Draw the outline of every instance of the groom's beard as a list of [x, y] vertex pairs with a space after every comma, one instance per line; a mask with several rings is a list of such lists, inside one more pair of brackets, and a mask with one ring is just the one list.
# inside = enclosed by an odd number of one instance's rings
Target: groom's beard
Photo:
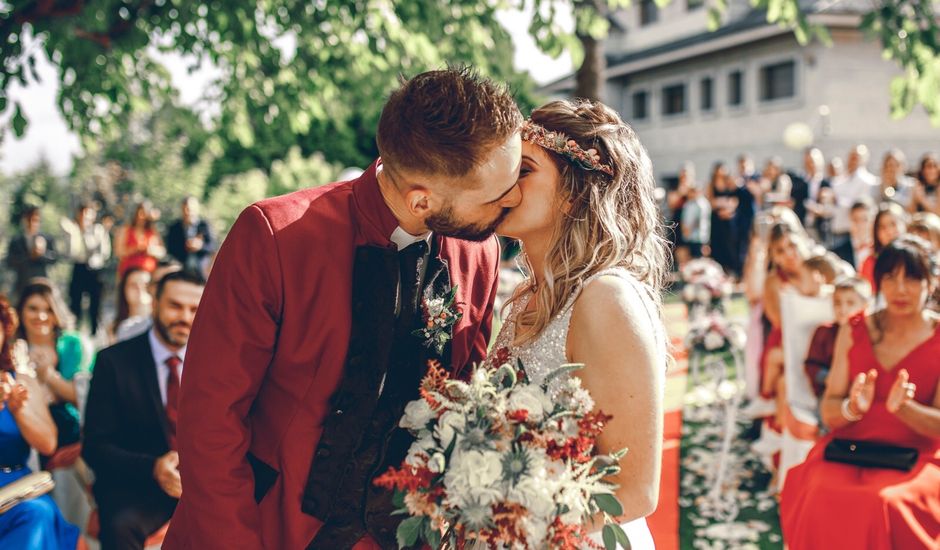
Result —
[[454, 216], [453, 208], [449, 206], [425, 219], [425, 224], [432, 232], [445, 236], [470, 241], [481, 242], [493, 235], [496, 229], [503, 221], [512, 209], [505, 208], [497, 218], [487, 224], [466, 224]]

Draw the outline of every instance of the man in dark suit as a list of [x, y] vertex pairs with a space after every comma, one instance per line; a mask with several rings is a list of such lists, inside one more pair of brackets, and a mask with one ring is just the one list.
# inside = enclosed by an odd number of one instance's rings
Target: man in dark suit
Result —
[[180, 271], [168, 274], [158, 282], [153, 327], [150, 331], [101, 351], [98, 355], [87, 402], [83, 456], [95, 473], [94, 495], [99, 509], [102, 550], [143, 548], [146, 538], [171, 518], [182, 491], [176, 446], [177, 400], [190, 330], [205, 282], [197, 273]]
[[170, 226], [165, 237], [167, 252], [183, 265], [185, 269], [205, 273], [208, 261], [215, 248], [215, 240], [210, 226], [205, 220], [200, 218], [200, 204], [195, 197], [189, 196], [184, 199], [181, 206], [182, 210], [182, 217]]
[[9, 243], [6, 264], [13, 272], [15, 278], [11, 295], [17, 298], [30, 279], [38, 277], [47, 277], [47, 267], [55, 262], [58, 258], [54, 241], [50, 236], [40, 231], [41, 222], [40, 209], [35, 206], [28, 206], [23, 211], [21, 217], [23, 232], [13, 237]]

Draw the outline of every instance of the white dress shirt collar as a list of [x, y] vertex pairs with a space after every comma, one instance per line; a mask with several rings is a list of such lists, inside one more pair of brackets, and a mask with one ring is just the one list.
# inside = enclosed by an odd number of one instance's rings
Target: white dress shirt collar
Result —
[[430, 245], [430, 239], [433, 232], [427, 232], [421, 235], [416, 236], [409, 233], [399, 226], [394, 231], [390, 237], [390, 239], [397, 247], [399, 251], [403, 250], [412, 244], [423, 240]]

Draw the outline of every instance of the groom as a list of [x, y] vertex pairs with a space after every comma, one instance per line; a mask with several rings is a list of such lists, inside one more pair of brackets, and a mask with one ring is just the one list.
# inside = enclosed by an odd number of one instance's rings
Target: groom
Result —
[[[493, 229], [522, 198], [516, 184], [521, 159], [521, 114], [506, 89], [461, 68], [423, 73], [406, 82], [387, 100], [377, 129], [380, 158], [357, 179], [262, 201], [246, 209], [232, 228], [216, 260], [191, 335], [179, 409], [178, 438], [183, 492], [164, 549], [354, 549], [397, 548], [395, 533], [402, 516], [393, 516], [389, 494], [371, 487], [372, 478], [404, 458], [410, 441], [397, 425], [407, 401], [418, 398], [418, 386], [428, 360], [437, 359], [457, 373], [485, 357], [496, 291], [499, 255]], [[423, 304], [454, 289], [462, 318], [450, 329], [443, 351], [413, 332], [426, 326]]]

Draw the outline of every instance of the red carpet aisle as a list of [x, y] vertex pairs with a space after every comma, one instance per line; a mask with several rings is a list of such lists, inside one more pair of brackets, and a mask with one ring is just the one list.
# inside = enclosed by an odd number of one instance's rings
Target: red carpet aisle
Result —
[[674, 347], [673, 351], [676, 362], [667, 375], [665, 403], [665, 421], [663, 459], [659, 505], [656, 511], [647, 519], [658, 550], [677, 550], [679, 546], [679, 486], [680, 444], [682, 428], [682, 406], [686, 385], [687, 359], [682, 342], [688, 326], [685, 306], [681, 302], [665, 305], [665, 322]]

